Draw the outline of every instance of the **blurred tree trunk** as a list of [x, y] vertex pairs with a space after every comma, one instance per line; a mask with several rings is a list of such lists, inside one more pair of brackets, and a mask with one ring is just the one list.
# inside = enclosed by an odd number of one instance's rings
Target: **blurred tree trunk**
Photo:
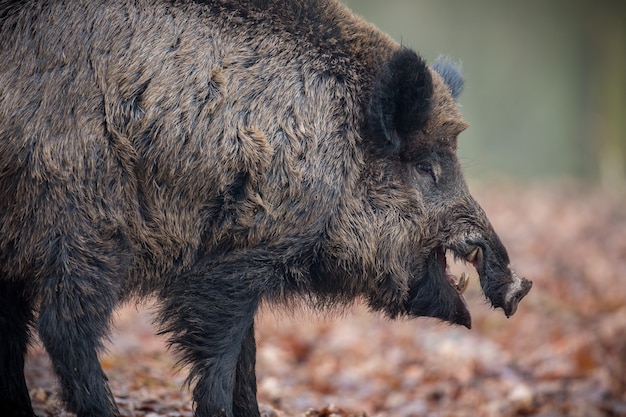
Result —
[[588, 108], [589, 126], [589, 138], [593, 141], [596, 152], [598, 178], [602, 185], [608, 188], [626, 190], [626, 37], [625, 8], [622, 2], [602, 1], [588, 2], [583, 10], [587, 13], [587, 49], [588, 83], [590, 103]]

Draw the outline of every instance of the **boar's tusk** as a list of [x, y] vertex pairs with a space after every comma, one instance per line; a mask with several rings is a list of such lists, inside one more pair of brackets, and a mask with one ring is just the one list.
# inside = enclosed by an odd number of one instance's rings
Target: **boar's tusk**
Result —
[[469, 275], [468, 275], [464, 272], [462, 272], [458, 282], [455, 286], [456, 291], [460, 294], [463, 294], [466, 290], [468, 286], [469, 280]]
[[471, 263], [475, 263], [478, 258], [479, 258], [481, 249], [478, 247], [476, 247], [466, 258], [467, 261]]

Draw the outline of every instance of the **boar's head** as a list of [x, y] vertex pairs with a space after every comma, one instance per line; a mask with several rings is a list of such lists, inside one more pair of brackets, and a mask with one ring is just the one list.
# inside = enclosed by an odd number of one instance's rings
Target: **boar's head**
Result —
[[[463, 86], [463, 80], [456, 67], [446, 62], [436, 62], [431, 69], [416, 53], [402, 48], [392, 56], [379, 72], [370, 93], [365, 135], [370, 139], [361, 181], [363, 185], [362, 205], [353, 209], [349, 220], [345, 221], [356, 236], [350, 246], [358, 247], [359, 253], [347, 254], [343, 261], [344, 269], [358, 270], [366, 283], [362, 290], [370, 306], [389, 315], [428, 316], [471, 327], [471, 317], [462, 293], [466, 284], [465, 273], [458, 279], [448, 272], [447, 254], [474, 266], [478, 272], [483, 292], [495, 308], [501, 307], [507, 317], [515, 313], [519, 301], [531, 290], [531, 281], [518, 277], [510, 267], [508, 254], [482, 209], [469, 193], [456, 155], [457, 137], [467, 126], [458, 111], [455, 101]], [[362, 257], [359, 265], [350, 264], [349, 256]]]

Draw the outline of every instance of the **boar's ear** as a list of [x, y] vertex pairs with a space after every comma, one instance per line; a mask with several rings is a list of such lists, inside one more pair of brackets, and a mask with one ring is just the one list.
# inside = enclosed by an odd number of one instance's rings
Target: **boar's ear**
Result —
[[423, 59], [410, 49], [403, 48], [394, 54], [388, 62], [384, 65], [373, 86], [369, 110], [369, 125], [375, 141], [384, 149], [393, 153], [398, 153], [404, 138], [422, 127], [429, 117], [433, 92], [432, 78], [428, 67]]
[[454, 100], [457, 100], [463, 90], [464, 84], [464, 79], [461, 70], [461, 65], [443, 57], [438, 57], [431, 67], [441, 76], [448, 87]]

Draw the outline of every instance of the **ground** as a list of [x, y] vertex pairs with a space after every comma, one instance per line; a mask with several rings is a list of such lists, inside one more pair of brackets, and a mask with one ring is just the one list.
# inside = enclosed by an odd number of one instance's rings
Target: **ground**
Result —
[[[261, 409], [266, 417], [383, 417], [401, 417], [626, 416], [626, 197], [579, 185], [558, 184], [520, 187], [507, 184], [482, 184], [471, 187], [508, 249], [517, 272], [535, 282], [531, 293], [521, 302], [517, 313], [510, 319], [487, 305], [481, 293], [475, 271], [456, 264], [454, 270], [471, 272], [471, 283], [466, 296], [474, 318], [471, 331], [425, 318], [393, 322], [370, 313], [359, 304], [338, 315], [321, 316], [304, 310], [278, 312], [262, 311], [258, 320], [257, 338], [258, 342], [257, 371]], [[184, 387], [185, 371], [174, 371], [175, 357], [167, 351], [163, 338], [154, 336], [149, 305], [127, 307], [120, 311], [112, 341], [102, 361], [123, 416], [145, 417], [170, 416], [192, 416], [192, 403]], [[35, 409], [40, 416], [72, 416], [60, 405], [49, 361], [37, 342], [30, 351], [26, 372]]]

